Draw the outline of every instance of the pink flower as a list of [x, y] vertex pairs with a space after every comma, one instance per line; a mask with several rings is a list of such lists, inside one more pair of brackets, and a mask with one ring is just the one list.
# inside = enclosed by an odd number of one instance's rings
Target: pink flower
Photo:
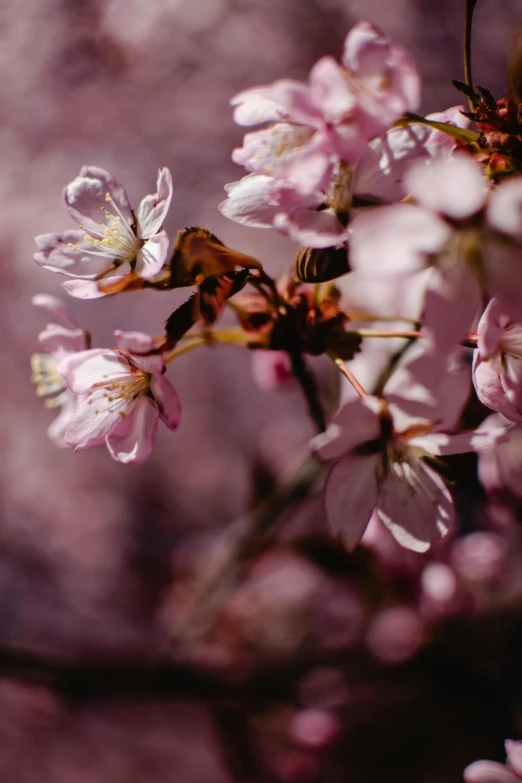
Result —
[[348, 239], [349, 231], [337, 215], [348, 216], [351, 210], [365, 203], [390, 202], [404, 197], [403, 177], [412, 161], [429, 154], [425, 144], [429, 139], [433, 145], [433, 133], [424, 126], [416, 125], [412, 128], [394, 128], [381, 139], [374, 140], [367, 146], [364, 154], [355, 164], [339, 163], [332, 166], [328, 181], [324, 187], [306, 195], [300, 194], [290, 180], [285, 180], [264, 174], [250, 174], [239, 181], [226, 186], [228, 197], [220, 206], [220, 211], [231, 220], [253, 227], [273, 227], [304, 245], [318, 248], [334, 246]]
[[442, 352], [462, 340], [473, 324], [484, 292], [501, 297], [510, 315], [522, 314], [522, 265], [520, 209], [522, 202], [522, 177], [511, 178], [490, 192], [479, 164], [464, 155], [456, 155], [445, 160], [414, 163], [405, 178], [406, 188], [418, 204], [397, 204], [368, 211], [354, 219], [351, 228], [351, 265], [361, 273], [367, 275], [408, 275], [426, 266], [434, 266], [426, 292], [424, 314], [424, 332]]
[[491, 409], [501, 413], [508, 419], [515, 422], [522, 422], [522, 325], [511, 322], [500, 300], [495, 298], [491, 300], [478, 324], [478, 343], [473, 358], [473, 379], [477, 395], [482, 402]]
[[158, 172], [157, 193], [143, 197], [134, 214], [123, 186], [106, 171], [98, 167], [84, 166], [77, 177], [64, 190], [66, 207], [80, 227], [61, 234], [46, 234], [35, 238], [39, 252], [33, 257], [42, 267], [76, 279], [63, 284], [70, 295], [80, 298], [97, 298], [105, 295], [104, 289], [136, 276], [145, 280], [153, 279], [161, 270], [167, 258], [169, 239], [162, 227], [172, 196], [172, 182], [169, 170], [165, 168]]
[[246, 135], [243, 147], [234, 151], [232, 159], [252, 172], [288, 181], [301, 196], [307, 196], [326, 187], [335, 161], [355, 162], [364, 151], [369, 140], [382, 134], [406, 111], [416, 109], [420, 101], [420, 79], [414, 63], [402, 48], [393, 45], [369, 22], [361, 21], [351, 30], [346, 39], [341, 67], [332, 57], [322, 57], [311, 70], [308, 85], [295, 80], [280, 80], [271, 85], [246, 90], [233, 98], [236, 122], [241, 125], [254, 125], [264, 122], [276, 122], [272, 127]]
[[49, 408], [61, 408], [59, 415], [48, 428], [48, 436], [59, 446], [66, 446], [65, 431], [78, 406], [78, 397], [68, 389], [64, 379], [58, 371], [58, 364], [65, 358], [88, 348], [90, 341], [89, 333], [76, 326], [60, 300], [50, 295], [42, 294], [32, 297], [32, 304], [44, 308], [59, 319], [61, 324], [49, 323], [37, 338], [47, 353], [41, 354], [33, 354], [31, 358], [32, 380], [36, 385], [37, 396], [48, 396], [44, 404]]
[[425, 462], [424, 458], [465, 452], [489, 445], [503, 433], [503, 429], [478, 429], [473, 432], [454, 433], [454, 427], [460, 411], [469, 393], [469, 377], [465, 367], [451, 372], [441, 360], [430, 354], [422, 354], [409, 359], [392, 376], [386, 385], [381, 400], [371, 396], [346, 403], [333, 420], [326, 432], [312, 440], [312, 446], [320, 458], [334, 461], [325, 489], [326, 512], [334, 532], [340, 536], [348, 549], [353, 549], [361, 538], [374, 511], [399, 543], [406, 548], [421, 552], [428, 549], [432, 541], [446, 535], [453, 521], [453, 503], [449, 491], [441, 477]]
[[487, 760], [482, 760], [474, 762], [465, 768], [463, 775], [466, 783], [519, 783], [522, 776], [522, 741], [505, 740], [505, 747], [507, 758], [506, 764]]
[[169, 381], [163, 376], [164, 362], [162, 355], [153, 353], [154, 343], [151, 337], [139, 332], [118, 332], [116, 334], [118, 349], [101, 349], [82, 351], [67, 358], [60, 364], [59, 369], [71, 391], [82, 397], [82, 401], [67, 427], [66, 436], [67, 443], [75, 446], [75, 450], [83, 450], [105, 442], [114, 460], [127, 464], [140, 464], [150, 455], [155, 439], [159, 418], [169, 429], [174, 430], [178, 427], [181, 416], [181, 407], [177, 394]]
[[291, 363], [289, 355], [286, 351], [256, 349], [251, 352], [251, 362], [253, 378], [260, 389], [267, 391], [273, 391], [279, 388], [294, 377], [291, 370]]

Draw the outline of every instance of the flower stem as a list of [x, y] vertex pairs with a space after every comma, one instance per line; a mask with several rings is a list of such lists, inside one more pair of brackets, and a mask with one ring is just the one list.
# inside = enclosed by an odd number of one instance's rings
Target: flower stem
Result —
[[[471, 39], [473, 15], [477, 0], [466, 0], [466, 10], [464, 34], [464, 71], [465, 81], [468, 86], [473, 89], [471, 54]], [[468, 97], [470, 108], [473, 112], [473, 104], [470, 98]]]
[[421, 331], [379, 331], [362, 329], [358, 329], [347, 333], [352, 333], [361, 337], [366, 338], [402, 338], [415, 339], [421, 337]]
[[189, 343], [187, 343], [178, 348], [174, 350], [164, 358], [165, 366], [174, 359], [190, 351], [195, 348], [205, 345], [209, 345], [209, 340], [202, 338], [198, 338]]
[[328, 355], [344, 376], [350, 383], [362, 399], [368, 398], [368, 394], [345, 364], [342, 359], [338, 357], [332, 352], [328, 352]]
[[346, 314], [351, 321], [363, 321], [388, 322], [393, 322], [400, 321], [411, 324], [416, 326], [419, 322], [418, 319], [409, 318], [402, 316], [388, 316], [375, 314], [364, 312], [347, 312]]

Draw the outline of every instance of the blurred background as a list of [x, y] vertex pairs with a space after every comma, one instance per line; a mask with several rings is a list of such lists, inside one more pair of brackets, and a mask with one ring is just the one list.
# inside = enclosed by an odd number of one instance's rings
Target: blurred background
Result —
[[[160, 431], [153, 457], [140, 468], [115, 465], [103, 447], [76, 455], [54, 447], [45, 434], [54, 414], [44, 409], [30, 382], [29, 356], [38, 350], [37, 335], [49, 319], [29, 302], [36, 292], [60, 293], [59, 278], [33, 263], [34, 235], [71, 228], [61, 191], [85, 163], [105, 167], [124, 183], [133, 205], [154, 189], [158, 167], [169, 166], [176, 188], [166, 227], [172, 236], [185, 225], [203, 225], [232, 247], [258, 257], [272, 274], [286, 271], [296, 248], [276, 232], [248, 229], [226, 221], [217, 210], [225, 184], [243, 176], [229, 158], [244, 132], [233, 124], [229, 100], [237, 91], [285, 76], [303, 78], [320, 55], [340, 55], [347, 30], [363, 16], [413, 53], [424, 81], [422, 112], [440, 111], [461, 101], [450, 80], [462, 77], [463, 0], [1, 0], [0, 9], [0, 241], [3, 378], [0, 395], [0, 779], [16, 783], [224, 783], [228, 781], [459, 781], [463, 766], [478, 757], [503, 758], [503, 737], [522, 735], [520, 542], [517, 528], [521, 441], [508, 454], [509, 488], [498, 478], [493, 503], [476, 479], [476, 463], [470, 458], [451, 467], [459, 478], [460, 534], [428, 558], [402, 552], [374, 525], [357, 554], [350, 559], [329, 539], [319, 497], [313, 495], [289, 514], [279, 534], [232, 587], [210, 632], [184, 646], [175, 641], [209, 566], [224, 557], [237, 518], [290, 476], [314, 431], [298, 388], [292, 384], [266, 393], [253, 381], [250, 355], [230, 346], [202, 349], [177, 360], [168, 372], [184, 404], [184, 420], [177, 434]], [[149, 291], [92, 302], [68, 300], [73, 317], [93, 334], [95, 346], [111, 345], [114, 328], [162, 333], [164, 321], [185, 295]], [[474, 76], [499, 97], [506, 90], [506, 57], [522, 13], [518, 0], [478, 0], [474, 33]], [[334, 409], [338, 379], [327, 363], [315, 362], [326, 408]]]

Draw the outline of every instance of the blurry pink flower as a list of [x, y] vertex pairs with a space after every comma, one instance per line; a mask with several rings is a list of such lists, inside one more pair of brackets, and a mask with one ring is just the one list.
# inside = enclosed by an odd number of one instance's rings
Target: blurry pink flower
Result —
[[463, 579], [480, 584], [485, 583], [498, 583], [504, 581], [509, 572], [506, 544], [504, 540], [500, 535], [490, 532], [478, 531], [458, 538], [452, 543], [451, 554], [451, 561], [455, 570]]
[[169, 170], [165, 168], [158, 172], [157, 193], [143, 197], [134, 214], [123, 186], [106, 171], [98, 167], [84, 166], [77, 177], [66, 187], [64, 193], [66, 206], [70, 214], [79, 223], [79, 228], [60, 234], [45, 234], [35, 238], [39, 252], [33, 257], [43, 267], [76, 279], [63, 284], [70, 295], [80, 298], [95, 298], [104, 296], [104, 287], [121, 283], [133, 273], [144, 280], [152, 279], [160, 272], [167, 258], [169, 239], [162, 227], [172, 196], [172, 182]]
[[508, 419], [515, 422], [522, 422], [522, 324], [516, 324], [510, 321], [500, 300], [495, 298], [491, 300], [480, 320], [477, 328], [478, 336], [477, 348], [473, 356], [473, 379], [478, 398], [488, 407], [500, 413]]
[[325, 186], [335, 160], [355, 162], [365, 150], [367, 141], [382, 134], [406, 111], [417, 109], [420, 101], [420, 78], [414, 63], [402, 48], [393, 45], [370, 22], [360, 21], [346, 37], [341, 67], [332, 57], [324, 57], [317, 62], [310, 73], [308, 85], [295, 80], [280, 80], [271, 85], [246, 90], [231, 100], [236, 107], [234, 120], [241, 125], [253, 125], [265, 122], [276, 122], [272, 127], [246, 135], [244, 146], [233, 153], [233, 160], [253, 172], [289, 181], [300, 195], [309, 195]]
[[83, 351], [67, 358], [60, 364], [59, 369], [71, 390], [84, 399], [69, 423], [66, 433], [66, 441], [80, 451], [105, 442], [111, 455], [115, 460], [127, 464], [141, 464], [150, 454], [155, 440], [158, 423], [160, 418], [170, 430], [178, 428], [181, 416], [181, 407], [177, 394], [171, 384], [163, 375], [164, 365], [163, 356], [152, 353], [155, 344], [150, 336], [139, 332], [118, 332], [116, 334], [118, 349], [99, 349]]
[[59, 446], [67, 446], [65, 439], [65, 429], [78, 407], [78, 397], [68, 389], [64, 379], [57, 369], [60, 362], [67, 357], [77, 352], [86, 350], [90, 343], [90, 336], [87, 331], [76, 326], [60, 299], [50, 295], [42, 294], [32, 297], [32, 304], [45, 309], [60, 320], [61, 324], [49, 323], [37, 338], [47, 353], [41, 354], [33, 354], [31, 358], [32, 380], [36, 385], [37, 396], [48, 396], [44, 404], [48, 408], [61, 408], [59, 415], [48, 428], [48, 436]]
[[474, 762], [465, 768], [463, 776], [466, 783], [518, 783], [522, 777], [522, 741], [505, 740], [505, 747], [507, 758], [506, 764], [502, 764], [498, 762], [486, 760], [481, 760]]
[[409, 360], [396, 370], [386, 385], [381, 400], [371, 396], [346, 403], [335, 417], [325, 433], [312, 440], [312, 447], [321, 459], [336, 461], [327, 479], [325, 491], [326, 512], [334, 532], [339, 535], [348, 549], [352, 549], [358, 544], [374, 511], [400, 544], [406, 548], [421, 552], [429, 548], [432, 540], [445, 536], [452, 524], [454, 512], [452, 498], [442, 478], [424, 461], [423, 457], [440, 456], [471, 451], [491, 444], [503, 434], [503, 429], [483, 427], [471, 432], [454, 433], [453, 428], [469, 391], [469, 381], [465, 372], [449, 372], [444, 362], [429, 354], [420, 354]]
[[318, 749], [323, 749], [334, 743], [341, 733], [341, 726], [339, 720], [333, 712], [328, 710], [315, 708], [310, 708], [296, 712], [292, 718], [290, 724], [290, 732], [293, 739], [302, 746]]
[[414, 163], [405, 178], [406, 189], [419, 204], [397, 204], [367, 211], [354, 219], [351, 226], [350, 259], [353, 268], [368, 276], [409, 275], [426, 266], [434, 266], [425, 296], [424, 331], [440, 350], [447, 350], [464, 338], [471, 327], [481, 303], [483, 289], [502, 298], [508, 311], [513, 317], [522, 314], [522, 263], [520, 209], [522, 201], [522, 177], [516, 177], [489, 191], [480, 166], [472, 159], [462, 154], [445, 159]]
[[405, 605], [386, 608], [378, 612], [372, 619], [369, 625], [366, 641], [368, 648], [374, 657], [386, 664], [397, 664], [411, 659], [418, 651], [424, 640], [424, 624], [417, 610], [413, 607]]
[[291, 363], [289, 355], [286, 351], [272, 350], [256, 350], [251, 351], [251, 364], [253, 377], [259, 388], [265, 391], [273, 391], [294, 378], [291, 369]]
[[461, 609], [463, 605], [456, 574], [452, 567], [442, 562], [434, 561], [426, 565], [420, 576], [420, 598], [419, 603], [421, 614], [428, 620], [437, 620]]

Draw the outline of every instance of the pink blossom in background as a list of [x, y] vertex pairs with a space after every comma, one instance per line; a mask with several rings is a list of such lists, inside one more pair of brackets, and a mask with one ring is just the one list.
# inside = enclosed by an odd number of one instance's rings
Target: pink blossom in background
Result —
[[167, 258], [169, 239], [162, 226], [172, 198], [172, 180], [168, 168], [161, 169], [158, 174], [157, 192], [142, 199], [134, 214], [123, 186], [106, 170], [92, 166], [83, 166], [78, 177], [65, 188], [65, 202], [68, 211], [80, 227], [61, 234], [45, 234], [35, 238], [39, 252], [33, 257], [42, 267], [76, 279], [63, 283], [64, 288], [73, 296], [84, 299], [98, 298], [105, 295], [104, 288], [123, 283], [131, 278], [133, 273], [146, 280], [154, 278], [161, 270]]
[[291, 369], [291, 363], [289, 355], [286, 351], [266, 350], [259, 349], [252, 351], [251, 358], [252, 373], [255, 381], [261, 390], [268, 391], [273, 391], [279, 388], [287, 382], [294, 379]]
[[75, 446], [75, 450], [83, 450], [105, 442], [111, 455], [115, 460], [127, 464], [140, 464], [150, 455], [155, 439], [159, 419], [171, 430], [177, 429], [181, 416], [181, 408], [178, 396], [170, 382], [163, 376], [164, 362], [162, 355], [153, 352], [154, 343], [151, 337], [141, 332], [116, 332], [118, 349], [94, 349], [77, 353], [67, 358], [60, 364], [59, 369], [71, 391], [82, 396], [82, 401], [67, 427], [65, 438], [68, 444]]

